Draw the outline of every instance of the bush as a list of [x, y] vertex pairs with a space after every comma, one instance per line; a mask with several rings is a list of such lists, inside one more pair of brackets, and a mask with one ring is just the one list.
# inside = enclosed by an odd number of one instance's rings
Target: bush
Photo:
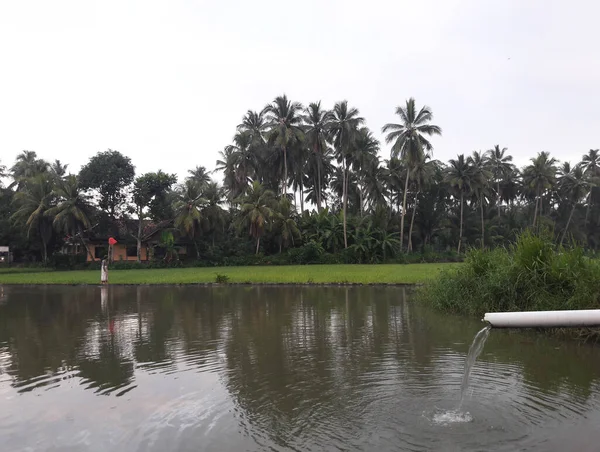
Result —
[[222, 274], [217, 273], [215, 278], [215, 282], [219, 284], [227, 284], [229, 281], [229, 276]]
[[290, 249], [287, 254], [288, 256], [288, 264], [298, 264], [302, 265], [307, 264], [315, 264], [320, 263], [320, 258], [324, 251], [322, 246], [314, 241], [312, 241], [300, 247]]
[[501, 248], [486, 250], [475, 249], [468, 251], [464, 265], [443, 272], [437, 280], [417, 290], [417, 299], [449, 312], [464, 313], [482, 316], [485, 312], [504, 311], [552, 310], [571, 309], [589, 309], [600, 308], [600, 263], [585, 256], [583, 250], [578, 247], [570, 249], [555, 246], [550, 236], [525, 232], [518, 238], [516, 243], [507, 249]]

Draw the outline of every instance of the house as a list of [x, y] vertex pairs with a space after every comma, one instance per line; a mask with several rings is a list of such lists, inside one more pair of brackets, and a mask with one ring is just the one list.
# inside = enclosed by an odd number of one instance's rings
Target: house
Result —
[[[99, 261], [108, 256], [109, 244], [109, 238], [113, 237], [118, 242], [113, 247], [112, 257], [114, 261], [137, 261], [137, 242], [136, 237], [139, 225], [137, 220], [117, 220], [110, 228], [112, 233], [91, 231], [87, 237], [81, 238], [69, 237], [62, 252], [76, 254], [86, 254], [86, 262]], [[169, 229], [172, 221], [165, 221], [157, 223], [148, 220], [144, 220], [142, 225], [141, 260], [146, 261], [164, 256], [166, 251], [163, 245], [161, 237], [162, 232]], [[185, 246], [176, 243], [172, 246], [180, 257], [186, 255], [187, 251]]]

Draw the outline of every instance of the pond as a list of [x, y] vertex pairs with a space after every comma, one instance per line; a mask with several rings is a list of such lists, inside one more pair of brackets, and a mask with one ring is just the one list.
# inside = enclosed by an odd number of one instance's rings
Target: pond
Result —
[[0, 287], [0, 443], [5, 451], [413, 451], [430, 450], [453, 451], [532, 451], [597, 450], [600, 431], [600, 348], [554, 339], [539, 333], [493, 330], [473, 370], [461, 415], [457, 414], [465, 355], [481, 321], [439, 314], [410, 302], [410, 292], [397, 287], [33, 287]]

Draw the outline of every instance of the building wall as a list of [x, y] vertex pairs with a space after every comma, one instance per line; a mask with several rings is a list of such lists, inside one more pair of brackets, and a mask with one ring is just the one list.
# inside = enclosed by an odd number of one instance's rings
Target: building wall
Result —
[[[131, 256], [127, 256], [127, 246], [122, 244], [116, 244], [113, 248], [113, 259], [115, 262], [122, 261], [137, 261], [137, 255]], [[104, 245], [98, 245], [90, 244], [89, 247], [90, 251], [93, 256], [96, 256], [96, 248], [102, 249], [106, 249], [108, 247]], [[148, 259], [146, 247], [144, 243], [141, 250], [141, 258], [143, 262]], [[88, 253], [87, 258], [88, 262], [93, 261]], [[100, 258], [96, 258], [95, 260], [100, 260]]]

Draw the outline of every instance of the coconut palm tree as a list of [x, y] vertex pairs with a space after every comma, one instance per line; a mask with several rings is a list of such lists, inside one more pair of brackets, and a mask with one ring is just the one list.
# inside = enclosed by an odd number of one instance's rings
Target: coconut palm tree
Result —
[[196, 239], [202, 217], [201, 213], [206, 201], [203, 196], [202, 186], [197, 182], [193, 180], [186, 180], [184, 184], [176, 191], [176, 200], [174, 204], [174, 209], [175, 213], [174, 224], [179, 230], [193, 241], [196, 250], [197, 258], [200, 259], [200, 253]]
[[430, 154], [426, 154], [413, 164], [413, 168], [411, 174], [411, 178], [414, 182], [416, 189], [414, 199], [414, 203], [409, 230], [407, 251], [412, 252], [412, 238], [413, 228], [418, 201], [422, 188], [428, 186], [431, 182], [434, 176], [437, 167], [440, 163], [436, 160], [430, 160]]
[[45, 265], [48, 260], [47, 246], [52, 236], [52, 217], [48, 211], [52, 207], [54, 192], [52, 183], [53, 179], [40, 174], [24, 180], [21, 190], [15, 193], [13, 200], [18, 208], [10, 218], [16, 223], [21, 224], [25, 227], [28, 236], [31, 236], [33, 232], [38, 232], [42, 245], [42, 258]]
[[581, 162], [585, 175], [590, 183], [589, 188], [587, 207], [586, 208], [585, 225], [587, 225], [592, 204], [594, 200], [593, 195], [600, 181], [600, 149], [590, 149], [588, 153], [584, 155]]
[[507, 148], [500, 149], [500, 145], [495, 145], [493, 148], [488, 150], [485, 155], [487, 161], [487, 165], [491, 173], [491, 176], [496, 185], [496, 203], [498, 211], [497, 214], [499, 216], [501, 211], [500, 208], [500, 202], [502, 198], [501, 187], [501, 183], [514, 169], [514, 165], [511, 163], [513, 159], [512, 155], [507, 155]]
[[459, 240], [458, 242], [457, 253], [460, 253], [463, 235], [464, 201], [464, 196], [471, 193], [473, 182], [473, 173], [468, 161], [463, 154], [459, 154], [456, 159], [450, 159], [446, 171], [446, 180], [450, 187], [450, 188], [454, 190], [456, 196], [460, 197], [460, 217]]
[[48, 210], [47, 214], [54, 218], [53, 225], [58, 232], [62, 232], [73, 237], [78, 237], [91, 259], [95, 260], [83, 237], [84, 231], [91, 228], [90, 216], [91, 212], [91, 207], [89, 203], [89, 198], [80, 188], [77, 176], [73, 175], [69, 175], [62, 179], [58, 179], [54, 188], [54, 194], [57, 198], [58, 204]]
[[584, 169], [580, 163], [573, 168], [571, 168], [569, 163], [565, 162], [559, 172], [558, 185], [559, 183], [559, 190], [563, 198], [564, 199], [571, 204], [570, 213], [561, 238], [561, 244], [563, 243], [569, 228], [573, 215], [578, 204], [589, 192], [590, 184], [584, 173]]
[[471, 167], [472, 177], [472, 181], [471, 185], [472, 191], [480, 207], [481, 233], [481, 247], [483, 248], [485, 244], [484, 204], [485, 202], [485, 198], [489, 196], [489, 183], [492, 179], [493, 175], [492, 171], [488, 167], [488, 159], [480, 152], [474, 151], [472, 155], [468, 159], [468, 163]]
[[358, 183], [359, 207], [360, 216], [363, 217], [364, 203], [365, 199], [368, 199], [369, 195], [366, 190], [367, 180], [371, 177], [373, 172], [376, 171], [379, 161], [378, 157], [379, 147], [379, 142], [367, 127], [363, 127], [358, 130], [354, 141], [351, 146], [349, 159], [353, 170], [357, 176]]
[[209, 183], [211, 182], [210, 175], [204, 166], [197, 166], [193, 169], [188, 171], [188, 175], [187, 180], [192, 180], [198, 183], [201, 187], [205, 187]]
[[11, 168], [11, 174], [14, 182], [10, 186], [10, 188], [16, 187], [17, 190], [21, 190], [25, 184], [25, 181], [30, 178], [46, 172], [48, 171], [49, 166], [47, 162], [37, 157], [37, 153], [34, 151], [30, 151], [24, 150], [17, 156], [15, 164]]
[[238, 132], [248, 134], [250, 138], [251, 145], [257, 150], [266, 144], [265, 135], [268, 131], [269, 125], [265, 117], [265, 111], [257, 112], [250, 110], [248, 110], [241, 123], [237, 127]]
[[386, 143], [393, 143], [391, 153], [393, 157], [399, 157], [405, 162], [407, 170], [401, 218], [401, 234], [400, 238], [402, 250], [402, 245], [404, 230], [404, 219], [406, 211], [406, 200], [410, 176], [410, 172], [414, 164], [420, 159], [424, 152], [430, 151], [434, 148], [425, 136], [441, 135], [442, 131], [440, 127], [429, 123], [434, 118], [430, 107], [424, 106], [417, 112], [417, 110], [414, 98], [410, 98], [406, 102], [405, 106], [398, 106], [395, 113], [401, 118], [401, 124], [389, 123], [382, 127], [382, 133], [387, 133], [386, 138]]
[[215, 182], [210, 182], [205, 188], [203, 194], [203, 198], [207, 201], [201, 212], [201, 217], [203, 229], [211, 235], [213, 248], [215, 245], [215, 236], [219, 231], [224, 232], [226, 219], [224, 210], [220, 205], [223, 198], [223, 189]]
[[284, 162], [283, 185], [283, 194], [287, 196], [288, 175], [287, 154], [289, 148], [293, 143], [304, 140], [300, 114], [303, 106], [297, 102], [292, 102], [288, 100], [286, 94], [275, 98], [272, 104], [265, 106], [264, 111], [269, 127], [268, 131], [269, 143], [282, 150]]
[[281, 253], [283, 248], [287, 248], [290, 244], [294, 245], [294, 240], [300, 238], [301, 234], [297, 224], [294, 218], [294, 210], [289, 199], [282, 197], [275, 205], [273, 220], [273, 229], [278, 239], [279, 245], [279, 252]]
[[536, 200], [534, 212], [533, 226], [535, 227], [537, 223], [538, 211], [541, 217], [543, 196], [546, 191], [552, 188], [556, 182], [556, 159], [550, 157], [549, 152], [540, 152], [537, 157], [529, 159], [532, 163], [525, 168], [523, 172], [523, 180], [524, 186], [532, 190], [535, 194]]
[[50, 170], [54, 176], [58, 179], [59, 179], [65, 176], [69, 165], [67, 164], [62, 164], [61, 160], [56, 159], [50, 166]]
[[330, 134], [331, 124], [333, 117], [331, 112], [322, 108], [320, 101], [316, 103], [310, 103], [308, 107], [304, 110], [304, 114], [302, 117], [306, 139], [306, 143], [311, 152], [311, 158], [315, 163], [316, 173], [313, 177], [315, 181], [317, 210], [321, 210], [322, 206], [322, 186], [323, 180], [322, 176], [323, 168], [323, 159], [328, 147], [327, 140]]
[[256, 254], [258, 255], [260, 247], [260, 240], [268, 226], [273, 216], [276, 202], [275, 194], [270, 190], [264, 188], [258, 181], [254, 181], [245, 195], [238, 201], [240, 204], [240, 210], [238, 219], [236, 223], [239, 228], [247, 227], [250, 235], [256, 240]]
[[347, 230], [347, 214], [349, 175], [349, 170], [351, 158], [350, 150], [359, 128], [364, 122], [364, 118], [360, 117], [358, 109], [348, 107], [348, 102], [345, 100], [335, 104], [332, 114], [331, 124], [330, 126], [332, 141], [334, 146], [337, 161], [342, 164], [342, 208], [343, 216], [344, 246], [348, 249]]

